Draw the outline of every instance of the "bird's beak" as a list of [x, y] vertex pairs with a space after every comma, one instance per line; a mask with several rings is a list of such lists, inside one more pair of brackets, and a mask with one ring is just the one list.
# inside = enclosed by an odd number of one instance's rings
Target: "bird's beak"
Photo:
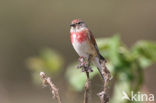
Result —
[[75, 24], [70, 24], [71, 27], [75, 27], [77, 25]]

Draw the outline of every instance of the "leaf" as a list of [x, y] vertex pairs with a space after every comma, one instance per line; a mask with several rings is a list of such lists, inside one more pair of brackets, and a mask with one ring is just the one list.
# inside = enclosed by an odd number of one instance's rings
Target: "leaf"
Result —
[[62, 66], [64, 61], [63, 60], [62, 56], [57, 52], [48, 48], [44, 49], [40, 52], [40, 58], [44, 63], [44, 68], [46, 68], [49, 72], [54, 73], [58, 71]]
[[62, 56], [57, 52], [56, 51], [49, 48], [47, 48], [42, 50], [41, 50], [40, 54], [37, 56], [32, 57], [28, 58], [26, 62], [28, 67], [31, 71], [32, 76], [34, 83], [39, 84], [40, 78], [37, 76], [39, 76], [39, 72], [43, 71], [49, 74], [54, 76], [57, 75], [58, 71], [62, 68], [64, 61]]
[[[118, 34], [116, 34], [116, 35], [110, 38], [101, 39], [97, 39], [97, 44], [99, 48], [101, 54], [106, 58], [108, 58], [108, 61], [112, 62], [109, 64], [111, 64], [115, 67], [119, 67], [117, 66], [121, 65], [120, 54], [120, 49], [121, 43], [120, 38]], [[117, 71], [117, 68], [113, 68], [116, 69]], [[113, 72], [115, 71], [114, 69]]]
[[122, 99], [124, 95], [123, 96], [123, 92], [125, 92], [129, 99], [130, 95], [129, 97], [130, 91], [130, 82], [126, 81], [125, 82], [121, 81], [119, 81], [115, 84], [114, 91], [113, 95], [110, 101], [110, 103], [127, 103], [128, 100], [126, 99]]
[[132, 49], [132, 52], [136, 59], [137, 58], [138, 59], [141, 67], [144, 68], [145, 68], [152, 64], [156, 62], [156, 42], [148, 41], [140, 41], [136, 43]]

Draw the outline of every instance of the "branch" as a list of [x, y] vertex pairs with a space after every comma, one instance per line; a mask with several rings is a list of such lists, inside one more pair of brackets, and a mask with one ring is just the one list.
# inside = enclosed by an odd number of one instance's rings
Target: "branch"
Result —
[[83, 103], [88, 103], [88, 97], [90, 84], [89, 76], [89, 72], [85, 71], [86, 73], [87, 80], [86, 81], [85, 86], [84, 99]]
[[40, 72], [40, 76], [42, 80], [43, 85], [46, 86], [44, 85], [49, 85], [51, 89], [51, 93], [52, 93], [54, 99], [57, 99], [58, 103], [61, 103], [61, 100], [59, 95], [58, 88], [56, 88], [56, 87], [53, 82], [52, 82], [50, 77], [46, 77], [46, 74], [44, 72]]
[[97, 94], [99, 96], [101, 103], [108, 103], [109, 101], [108, 89], [108, 85], [110, 81], [111, 76], [110, 73], [105, 64], [105, 61], [99, 61], [101, 62], [102, 70], [102, 74], [104, 77], [104, 87], [102, 92], [101, 90], [101, 92]]
[[89, 76], [89, 72], [92, 72], [93, 71], [91, 67], [90, 68], [90, 63], [89, 59], [83, 58], [85, 57], [80, 57], [79, 59], [80, 65], [79, 63], [78, 68], [81, 68], [83, 73], [84, 71], [86, 73], [86, 77], [87, 77], [85, 85], [84, 98], [83, 103], [88, 103], [88, 101], [89, 95], [88, 97], [89, 93], [90, 81]]
[[[105, 61], [99, 61], [101, 62], [102, 70], [102, 74], [104, 78], [104, 87], [102, 92], [101, 90], [101, 92], [97, 94], [99, 96], [101, 103], [108, 103], [109, 101], [109, 96], [107, 90], [108, 92], [108, 85], [110, 81], [110, 77], [111, 77], [110, 73], [105, 64]], [[84, 71], [86, 74], [87, 79], [86, 80], [85, 87], [84, 98], [83, 103], [88, 103], [88, 99], [89, 91], [90, 84], [89, 73], [93, 71], [91, 67], [90, 66], [90, 60], [84, 60], [87, 59], [82, 57], [78, 60], [80, 61], [80, 65], [78, 65], [78, 68], [81, 68], [83, 73]], [[61, 101], [58, 90], [54, 84], [51, 80], [50, 77], [46, 77], [46, 74], [44, 72], [40, 72], [40, 76], [42, 80], [43, 85], [49, 85], [51, 89], [52, 94], [54, 99], [57, 99], [57, 102], [60, 103], [61, 103]]]

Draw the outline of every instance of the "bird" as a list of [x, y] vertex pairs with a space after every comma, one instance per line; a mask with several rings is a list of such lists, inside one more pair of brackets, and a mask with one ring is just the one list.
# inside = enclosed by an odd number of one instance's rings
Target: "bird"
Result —
[[79, 56], [82, 57], [86, 58], [94, 64], [97, 68], [99, 72], [103, 79], [104, 79], [104, 75], [102, 75], [102, 66], [100, 61], [105, 61], [106, 63], [106, 60], [100, 53], [95, 39], [94, 36], [91, 31], [86, 24], [82, 19], [76, 19], [72, 20], [72, 21], [70, 25], [70, 34], [71, 42], [73, 46], [73, 47]]

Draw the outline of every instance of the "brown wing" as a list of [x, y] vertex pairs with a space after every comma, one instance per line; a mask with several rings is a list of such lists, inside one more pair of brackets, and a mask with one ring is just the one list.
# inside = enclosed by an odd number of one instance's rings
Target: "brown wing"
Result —
[[92, 43], [95, 48], [98, 55], [101, 60], [105, 60], [105, 62], [106, 62], [105, 58], [100, 54], [96, 41], [94, 37], [94, 36], [90, 30], [88, 30], [88, 33], [91, 35], [88, 35], [91, 43]]
[[88, 34], [89, 32], [88, 36], [91, 42], [96, 49], [97, 53], [99, 53], [99, 49], [98, 49], [96, 41], [94, 37], [94, 36], [90, 30], [88, 30]]
[[87, 29], [86, 32], [88, 33], [86, 33], [88, 36], [89, 41], [91, 45], [94, 49], [96, 51], [96, 55], [98, 55], [100, 59], [105, 61], [106, 62], [105, 58], [100, 54], [96, 41], [94, 37], [94, 36], [91, 31]]

